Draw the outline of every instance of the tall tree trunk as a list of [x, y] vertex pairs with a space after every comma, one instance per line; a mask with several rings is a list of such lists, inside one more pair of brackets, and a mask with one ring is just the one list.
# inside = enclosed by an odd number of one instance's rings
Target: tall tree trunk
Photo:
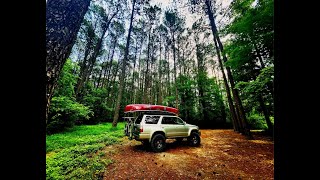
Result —
[[81, 63], [80, 68], [80, 72], [78, 80], [76, 85], [75, 92], [76, 97], [79, 97], [81, 86], [82, 88], [82, 83], [83, 83], [85, 78], [85, 74], [87, 70], [88, 66], [87, 67], [88, 57], [92, 47], [92, 38], [88, 38], [88, 40], [85, 51], [84, 56], [83, 62]]
[[259, 95], [258, 98], [258, 100], [262, 109], [263, 113], [265, 117], [265, 120], [267, 124], [268, 128], [268, 134], [272, 136], [273, 136], [273, 125], [270, 119], [269, 113], [266, 107], [265, 106], [262, 95]]
[[132, 92], [130, 94], [130, 102], [134, 103], [135, 101], [135, 88], [134, 83], [135, 83], [134, 79], [134, 75], [136, 64], [138, 50], [137, 47], [138, 49], [137, 44], [137, 40], [136, 43], [135, 50], [134, 63], [132, 75], [131, 90]]
[[116, 45], [118, 41], [117, 42], [117, 37], [115, 37], [115, 38], [112, 50], [111, 55], [109, 59], [108, 67], [107, 72], [108, 77], [107, 78], [104, 82], [103, 84], [107, 83], [106, 84], [107, 89], [108, 87], [108, 94], [110, 90], [109, 86], [110, 88], [110, 83], [109, 79], [110, 75], [112, 72], [112, 66], [114, 54]]
[[203, 59], [204, 61], [203, 57], [202, 46], [201, 46], [197, 44], [196, 46], [196, 50], [197, 62], [198, 62], [197, 67], [197, 81], [198, 85], [199, 99], [200, 111], [201, 116], [201, 120], [204, 120], [205, 117], [209, 117], [207, 115], [207, 111], [205, 110], [206, 104], [205, 105], [204, 89], [205, 85], [202, 78], [203, 76], [204, 70], [205, 72], [203, 65], [204, 64]]
[[90, 0], [74, 0], [70, 1], [66, 0], [60, 0], [58, 4], [55, 0], [48, 0], [46, 4], [46, 79], [47, 77], [46, 88], [47, 101], [46, 110], [46, 122], [47, 124], [50, 104], [55, 87], [61, 71], [65, 63], [71, 52], [72, 48], [74, 44], [81, 24], [84, 16], [87, 11], [90, 4]]
[[161, 84], [162, 80], [161, 82], [162, 74], [162, 63], [163, 61], [161, 59], [162, 48], [161, 37], [160, 38], [160, 52], [159, 63], [158, 72], [159, 76], [158, 85], [159, 83], [158, 88], [158, 94], [159, 92], [158, 96], [159, 94], [158, 99], [158, 104], [160, 104], [161, 106], [162, 102], [162, 82]]
[[167, 48], [167, 63], [168, 61], [167, 65], [168, 63], [167, 70], [167, 76], [168, 80], [166, 81], [168, 82], [167, 89], [167, 93], [168, 91], [167, 95], [170, 96], [171, 96], [171, 89], [170, 84], [171, 86], [170, 81], [170, 68], [169, 57], [169, 53], [168, 49], [170, 48]]
[[175, 43], [175, 38], [174, 34], [176, 33], [173, 32], [173, 40], [172, 44], [173, 42], [172, 46], [173, 52], [174, 68], [174, 82], [175, 86], [174, 84], [175, 88], [175, 108], [178, 108], [178, 93], [177, 89], [176, 74], [176, 58]]
[[143, 98], [143, 102], [145, 103], [149, 103], [149, 95], [148, 91], [149, 85], [149, 74], [148, 76], [149, 70], [150, 54], [150, 47], [151, 31], [151, 25], [150, 27], [148, 37], [147, 53], [146, 66], [145, 77], [145, 81], [144, 81], [145, 83], [143, 92], [144, 92]]
[[99, 88], [99, 87], [101, 80], [103, 72], [107, 70], [106, 69], [104, 65], [102, 64], [101, 63], [101, 68], [98, 79], [96, 85], [96, 89]]
[[139, 55], [139, 59], [138, 63], [139, 61], [138, 70], [138, 90], [137, 90], [135, 95], [136, 97], [137, 100], [138, 98], [138, 103], [139, 103], [143, 102], [141, 100], [141, 96], [142, 88], [143, 90], [141, 83], [142, 85], [141, 80], [141, 72], [140, 74], [141, 70], [140, 72], [141, 66], [141, 58], [142, 48], [143, 40], [141, 40], [141, 45]]
[[[247, 120], [245, 114], [239, 94], [237, 89], [235, 89], [235, 86], [231, 70], [229, 67], [226, 67], [229, 81], [230, 81], [232, 91], [235, 102], [237, 107], [239, 111], [239, 114], [244, 133], [247, 137], [252, 138], [252, 134], [250, 133], [250, 129], [249, 129]], [[223, 57], [223, 61], [226, 62], [227, 60], [225, 53], [223, 51], [223, 46], [220, 40], [217, 30], [214, 17], [212, 12], [210, 3], [212, 3], [208, 0], [206, 0], [205, 3], [207, 7], [207, 12], [209, 17], [210, 23], [214, 38], [217, 42], [219, 46], [219, 49]]]
[[96, 62], [98, 56], [103, 44], [104, 37], [109, 27], [112, 20], [117, 14], [119, 12], [117, 8], [117, 11], [113, 13], [113, 15], [109, 18], [111, 19], [106, 18], [106, 22], [102, 28], [103, 31], [102, 32], [101, 36], [98, 41], [93, 52], [92, 56], [90, 58], [89, 63], [90, 61], [89, 67], [89, 71], [88, 69], [87, 75], [85, 79], [84, 83], [88, 81], [91, 74], [94, 66]]
[[218, 59], [220, 68], [222, 73], [224, 83], [226, 90], [228, 102], [229, 108], [230, 109], [232, 122], [233, 122], [234, 130], [238, 132], [242, 131], [242, 129], [240, 125], [239, 120], [237, 116], [233, 102], [231, 95], [231, 93], [229, 85], [224, 71], [223, 64], [221, 58], [220, 51], [219, 51], [217, 42], [215, 38], [214, 39], [215, 48], [216, 50]]
[[[115, 98], [114, 97], [115, 86], [117, 85], [115, 85], [117, 74], [118, 74], [118, 70], [120, 62], [118, 61], [112, 72], [112, 77], [108, 87], [108, 96], [107, 94], [108, 99], [107, 102], [108, 100], [108, 105], [111, 105], [109, 106], [114, 107], [112, 103], [113, 102]], [[111, 87], [112, 84], [112, 89]]]
[[124, 86], [124, 81], [126, 66], [127, 60], [128, 62], [128, 57], [129, 49], [130, 39], [132, 28], [132, 26], [134, 14], [136, 0], [133, 0], [132, 9], [131, 15], [130, 22], [127, 39], [125, 52], [124, 57], [122, 64], [120, 79], [119, 92], [118, 97], [116, 103], [115, 112], [113, 120], [112, 126], [115, 127], [117, 126], [117, 122], [118, 122], [120, 106], [122, 98]]
[[224, 102], [222, 91], [220, 90], [221, 86], [219, 81], [219, 77], [216, 72], [215, 67], [212, 67], [212, 74], [213, 74], [215, 78], [215, 82], [217, 85], [219, 89], [219, 93], [222, 99], [221, 109], [221, 113], [223, 121], [224, 122], [226, 123], [226, 117], [225, 104], [225, 100]]

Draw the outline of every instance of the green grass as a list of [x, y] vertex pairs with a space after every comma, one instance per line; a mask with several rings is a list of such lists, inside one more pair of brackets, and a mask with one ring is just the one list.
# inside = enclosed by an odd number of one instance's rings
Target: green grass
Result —
[[103, 173], [107, 164], [113, 162], [109, 159], [103, 159], [103, 152], [98, 152], [107, 145], [111, 145], [120, 141], [120, 138], [124, 136], [123, 133], [124, 123], [118, 123], [117, 128], [112, 128], [111, 123], [104, 123], [102, 124], [77, 126], [65, 132], [46, 136], [46, 150], [47, 154], [46, 161], [46, 179], [50, 180], [69, 179], [98, 179], [99, 174]]

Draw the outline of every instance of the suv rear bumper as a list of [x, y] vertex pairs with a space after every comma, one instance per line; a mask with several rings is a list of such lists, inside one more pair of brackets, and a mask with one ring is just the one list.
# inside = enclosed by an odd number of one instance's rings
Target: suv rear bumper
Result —
[[150, 134], [145, 134], [141, 133], [137, 134], [138, 133], [133, 133], [134, 139], [140, 141], [145, 140], [149, 140]]

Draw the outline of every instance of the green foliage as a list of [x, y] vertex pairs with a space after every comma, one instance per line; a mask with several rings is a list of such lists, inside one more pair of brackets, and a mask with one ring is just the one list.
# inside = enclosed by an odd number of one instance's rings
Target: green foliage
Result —
[[184, 26], [185, 26], [185, 19], [180, 16], [176, 10], [174, 10], [168, 9], [170, 10], [166, 10], [164, 16], [164, 22], [163, 22], [165, 26], [169, 28], [170, 32], [171, 33], [173, 34], [178, 31], [182, 31]]
[[230, 56], [227, 65], [231, 66], [234, 69], [238, 69], [246, 63], [250, 63], [250, 61], [256, 61], [257, 59], [256, 51], [259, 50], [259, 54], [266, 59], [273, 60], [271, 57], [273, 56], [273, 16], [274, 12], [273, 7], [273, 0], [258, 0], [256, 6], [251, 6], [253, 0], [237, 0], [232, 3], [231, 9], [232, 8], [235, 17], [234, 21], [225, 29], [226, 32], [233, 35], [233, 37], [229, 43], [225, 48], [226, 53]]
[[67, 148], [78, 145], [91, 145], [96, 142], [107, 143], [107, 144], [115, 142], [115, 139], [124, 136], [122, 131], [124, 127], [124, 123], [120, 122], [116, 128], [112, 127], [111, 123], [103, 123], [95, 125], [87, 125], [75, 126], [61, 133], [54, 134], [50, 135], [47, 135], [46, 140], [46, 152], [54, 151], [58, 151], [64, 148]]
[[179, 110], [180, 115], [185, 121], [189, 122], [192, 120], [196, 119], [196, 98], [195, 94], [196, 88], [196, 82], [190, 78], [186, 76], [179, 76], [177, 79], [177, 87], [180, 99], [181, 105], [180, 103]]
[[243, 104], [246, 109], [246, 111], [251, 112], [248, 116], [249, 122], [254, 128], [260, 129], [264, 129], [268, 126], [265, 123], [264, 116], [258, 113], [262, 111], [262, 110], [259, 103], [258, 104], [260, 96], [264, 97], [265, 102], [264, 102], [267, 109], [271, 116], [273, 113], [273, 99], [271, 95], [270, 94], [268, 87], [271, 84], [273, 84], [273, 80], [274, 68], [272, 65], [261, 70], [261, 72], [257, 77], [255, 80], [248, 82], [240, 82], [236, 84], [236, 88], [242, 93], [243, 100]]
[[[247, 120], [248, 118], [248, 122], [251, 127], [251, 129], [258, 129], [267, 130], [268, 128], [267, 123], [266, 125], [265, 117], [261, 114], [255, 109], [253, 109], [248, 115]], [[272, 123], [273, 123], [273, 119], [275, 118], [271, 117], [270, 118]]]
[[106, 119], [105, 118], [111, 114], [113, 114], [113, 110], [112, 108], [108, 106], [108, 102], [106, 101], [108, 94], [107, 90], [104, 88], [99, 88], [93, 89], [93, 88], [83, 97], [82, 102], [83, 104], [91, 108], [94, 113], [94, 115], [90, 120], [82, 122], [83, 123], [95, 124], [96, 123], [106, 121]]
[[102, 150], [106, 145], [110, 145], [119, 142], [121, 137], [123, 137], [123, 133], [124, 123], [119, 123], [116, 129], [112, 127], [111, 123], [103, 123], [105, 124], [91, 125], [87, 125], [77, 126], [71, 129], [67, 132], [52, 135], [48, 135], [46, 139], [47, 148], [46, 167], [46, 180], [57, 179], [98, 179], [104, 171], [106, 166], [112, 162], [112, 160], [104, 158], [104, 154]]
[[77, 81], [77, 77], [75, 71], [76, 73], [79, 69], [79, 66], [75, 63], [70, 60], [72, 59], [67, 59], [65, 64], [64, 65], [57, 83], [57, 88], [56, 86], [55, 91], [53, 96], [60, 96], [73, 97], [75, 93], [74, 91], [74, 87]]
[[57, 87], [55, 89], [54, 95], [51, 101], [51, 103], [48, 116], [47, 131], [48, 134], [59, 132], [64, 130], [67, 128], [71, 127], [78, 121], [88, 120], [94, 113], [87, 107], [77, 102], [74, 97], [75, 94], [74, 89], [75, 83], [76, 85], [77, 77], [76, 73], [79, 69], [79, 66], [68, 58], [64, 65], [57, 83]]
[[261, 70], [261, 72], [254, 81], [248, 82], [240, 82], [236, 84], [236, 88], [245, 93], [249, 94], [253, 96], [259, 95], [266, 90], [268, 84], [272, 84], [273, 83], [274, 73], [274, 68], [272, 65]]
[[164, 96], [163, 103], [164, 105], [169, 106], [173, 106], [175, 103], [175, 96], [166, 96], [165, 98]]
[[93, 114], [93, 112], [87, 107], [77, 102], [72, 98], [71, 98], [64, 96], [61, 96], [57, 97], [53, 97], [51, 101], [51, 104], [48, 117], [47, 132], [49, 134], [57, 132], [62, 131], [66, 128], [71, 127], [78, 121], [88, 120]]
[[252, 45], [249, 42], [241, 40], [236, 40], [238, 41], [232, 41], [232, 43], [229, 43], [225, 45], [225, 50], [231, 58], [225, 63], [225, 65], [230, 67], [233, 69], [237, 69], [237, 68], [242, 66], [249, 62], [254, 58], [254, 54]]

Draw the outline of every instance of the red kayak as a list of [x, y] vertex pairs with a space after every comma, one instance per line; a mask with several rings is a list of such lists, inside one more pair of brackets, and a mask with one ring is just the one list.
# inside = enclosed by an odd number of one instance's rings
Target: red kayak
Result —
[[176, 108], [165, 106], [159, 105], [143, 104], [130, 104], [126, 106], [124, 112], [126, 113], [130, 112], [143, 111], [163, 111], [170, 112], [176, 114], [178, 114], [178, 109]]

